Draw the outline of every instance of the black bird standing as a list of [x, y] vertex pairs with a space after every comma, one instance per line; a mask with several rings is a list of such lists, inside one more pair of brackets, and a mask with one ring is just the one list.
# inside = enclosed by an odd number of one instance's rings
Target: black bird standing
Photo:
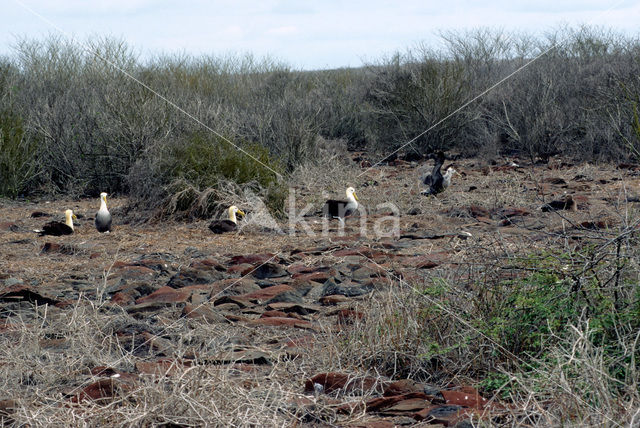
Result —
[[354, 187], [348, 187], [346, 190], [347, 201], [330, 199], [326, 201], [323, 207], [323, 215], [329, 219], [336, 218], [344, 224], [344, 218], [354, 213], [358, 208], [358, 200]]
[[421, 193], [427, 195], [434, 195], [440, 193], [445, 190], [444, 180], [443, 176], [441, 172], [441, 168], [445, 160], [445, 156], [443, 152], [439, 151], [434, 155], [430, 155], [429, 158], [433, 158], [435, 161], [431, 174], [424, 177], [423, 182], [425, 185], [429, 186], [429, 190]]

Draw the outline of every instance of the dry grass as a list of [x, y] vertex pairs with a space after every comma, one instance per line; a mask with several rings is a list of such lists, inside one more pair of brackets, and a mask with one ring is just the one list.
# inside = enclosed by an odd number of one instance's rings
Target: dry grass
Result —
[[[194, 248], [219, 261], [233, 254], [269, 252], [287, 257], [291, 250], [331, 244], [325, 254], [296, 260], [309, 265], [336, 265], [348, 259], [334, 256], [331, 249], [343, 242], [334, 232], [322, 237], [320, 223], [309, 222], [317, 236], [276, 234], [259, 228], [257, 222], [235, 234], [214, 236], [206, 232], [207, 221], [117, 224], [111, 235], [98, 235], [87, 217], [96, 212], [97, 202], [84, 200], [2, 204], [0, 217], [15, 222], [22, 231], [1, 233], [0, 281], [20, 277], [45, 292], [51, 286], [77, 281], [88, 286], [66, 309], [18, 302], [2, 306], [0, 330], [0, 399], [15, 399], [14, 425], [51, 426], [170, 426], [343, 426], [368, 419], [362, 412], [338, 413], [337, 405], [347, 401], [360, 402], [376, 394], [375, 390], [315, 395], [304, 392], [304, 380], [320, 372], [337, 371], [383, 379], [411, 378], [441, 386], [451, 383], [479, 385], [509, 405], [510, 416], [501, 423], [518, 426], [627, 426], [639, 421], [638, 373], [631, 369], [624, 378], [611, 372], [611, 357], [594, 334], [593, 313], [572, 320], [565, 333], [552, 329], [544, 356], [516, 352], [492, 333], [489, 314], [502, 305], [514, 286], [529, 287], [522, 279], [551, 265], [562, 280], [579, 274], [586, 284], [600, 284], [600, 292], [634, 297], [631, 286], [640, 280], [635, 236], [639, 215], [635, 203], [619, 203], [621, 194], [638, 194], [638, 178], [631, 172], [580, 165], [561, 170], [529, 169], [483, 174], [481, 165], [462, 160], [451, 190], [435, 198], [420, 197], [417, 168], [410, 166], [388, 167], [366, 170], [331, 159], [297, 172], [292, 182], [297, 191], [296, 207], [311, 203], [319, 209], [323, 191], [339, 196], [347, 185], [354, 185], [368, 213], [368, 227], [386, 213], [376, 205], [392, 200], [398, 206], [402, 231], [469, 231], [473, 237], [421, 241], [413, 247], [394, 249], [396, 255], [447, 255], [442, 264], [417, 276], [395, 259], [380, 263], [388, 273], [379, 277], [384, 284], [369, 296], [352, 299], [343, 307], [364, 313], [364, 318], [338, 327], [333, 308], [311, 317], [316, 331], [256, 327], [241, 323], [209, 323], [181, 317], [181, 307], [169, 307], [140, 316], [110, 304], [106, 291], [114, 263], [152, 254], [169, 254], [177, 267], [189, 265]], [[89, 370], [103, 365], [126, 373], [139, 371], [140, 364], [165, 358], [172, 364], [167, 374], [145, 374], [132, 384], [123, 376], [117, 380], [117, 394], [101, 403], [87, 400], [72, 404], [71, 396], [101, 378]], [[86, 216], [72, 237], [38, 239], [29, 231], [47, 220], [28, 218], [37, 209], [58, 213], [69, 207]], [[514, 226], [502, 227], [451, 213], [472, 205], [493, 209], [510, 206], [528, 209], [532, 213]], [[565, 189], [558, 185], [544, 187], [545, 177], [565, 178], [572, 193], [587, 196], [589, 204], [577, 212], [543, 213], [538, 210], [543, 198], [561, 196]], [[638, 332], [626, 329], [634, 320], [617, 320], [620, 365], [634, 367], [638, 351]], [[269, 356], [270, 364], [215, 364], [221, 354], [244, 349], [259, 350]], [[615, 227], [596, 230], [571, 229], [571, 225], [604, 217], [616, 219]], [[39, 253], [44, 241], [72, 243], [78, 254]], [[123, 338], [113, 334], [123, 328], [152, 332], [154, 340]], [[242, 207], [254, 208], [251, 196], [229, 191], [229, 200]], [[484, 383], [488, 374], [502, 373], [508, 381], [493, 390]], [[290, 353], [282, 344], [290, 339], [301, 340], [310, 337], [314, 340]], [[354, 244], [379, 250], [387, 240], [369, 237]], [[360, 225], [348, 219], [346, 236], [356, 236]], [[125, 199], [110, 200], [114, 212], [127, 203]], [[580, 191], [570, 188], [584, 182], [591, 186]], [[405, 215], [412, 208], [420, 208], [421, 215]], [[594, 245], [591, 259], [581, 250]]]

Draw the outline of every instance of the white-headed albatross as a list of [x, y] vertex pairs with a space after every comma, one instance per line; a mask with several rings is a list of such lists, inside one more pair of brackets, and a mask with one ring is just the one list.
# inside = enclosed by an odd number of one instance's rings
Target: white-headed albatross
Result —
[[51, 221], [45, 224], [41, 230], [34, 230], [41, 236], [47, 235], [56, 236], [69, 235], [74, 232], [73, 219], [77, 219], [72, 210], [68, 209], [65, 212], [65, 223], [57, 221]]
[[220, 234], [237, 230], [237, 221], [236, 214], [243, 216], [245, 216], [244, 212], [240, 210], [234, 205], [228, 208], [228, 219], [220, 220], [214, 220], [209, 224], [209, 228], [213, 233]]
[[97, 230], [102, 233], [111, 231], [112, 217], [108, 210], [106, 201], [107, 193], [104, 192], [100, 194], [101, 201], [100, 208], [95, 217], [95, 225]]
[[347, 201], [341, 200], [333, 200], [331, 199], [326, 201], [323, 207], [323, 216], [331, 218], [336, 218], [344, 223], [344, 219], [355, 212], [358, 208], [358, 200], [354, 187], [348, 187], [346, 190]]

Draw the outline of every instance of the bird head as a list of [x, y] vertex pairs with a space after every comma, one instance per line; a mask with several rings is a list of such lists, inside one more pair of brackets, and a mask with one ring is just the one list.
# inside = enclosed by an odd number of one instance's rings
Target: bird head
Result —
[[348, 198], [353, 197], [357, 202], [358, 200], [358, 198], [353, 187], [348, 187], [346, 190], [346, 195]]
[[236, 217], [236, 214], [244, 217], [245, 215], [245, 213], [236, 206], [234, 205], [232, 206], [230, 206], [228, 210], [228, 215], [230, 220], [235, 221]]

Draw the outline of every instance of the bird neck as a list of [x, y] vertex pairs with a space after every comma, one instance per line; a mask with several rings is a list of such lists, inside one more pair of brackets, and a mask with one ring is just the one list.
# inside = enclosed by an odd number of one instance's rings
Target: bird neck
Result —
[[100, 212], [101, 211], [107, 211], [107, 207], [106, 200], [103, 198], [101, 198]]
[[72, 215], [70, 214], [65, 214], [66, 218], [65, 224], [71, 228], [72, 230], [74, 229]]
[[237, 220], [235, 211], [231, 210], [229, 210], [228, 216], [230, 221], [237, 224]]

